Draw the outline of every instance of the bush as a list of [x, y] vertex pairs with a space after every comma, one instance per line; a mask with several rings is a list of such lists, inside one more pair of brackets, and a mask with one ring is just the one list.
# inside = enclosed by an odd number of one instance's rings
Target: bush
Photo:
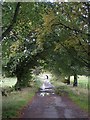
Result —
[[15, 90], [14, 86], [13, 85], [12, 87], [8, 87], [2, 88], [2, 96], [9, 96], [7, 95]]
[[67, 79], [64, 79], [60, 82], [67, 83]]
[[59, 87], [58, 87], [55, 89], [55, 93], [61, 96], [64, 95], [68, 95], [68, 93], [65, 87], [66, 86], [61, 86]]

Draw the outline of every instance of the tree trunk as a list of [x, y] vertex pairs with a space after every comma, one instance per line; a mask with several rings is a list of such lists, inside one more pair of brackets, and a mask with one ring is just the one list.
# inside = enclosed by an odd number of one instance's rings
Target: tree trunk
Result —
[[74, 81], [73, 86], [77, 86], [77, 74], [74, 74]]
[[21, 82], [22, 84], [21, 78], [18, 74], [17, 77], [17, 83], [15, 85], [15, 90], [21, 90]]
[[67, 83], [67, 85], [70, 85], [70, 76], [68, 76]]
[[[15, 86], [16, 91], [17, 90], [21, 90], [21, 88], [29, 87], [30, 85], [30, 81], [29, 83], [30, 77], [30, 75], [29, 77], [27, 71], [26, 74], [23, 70], [22, 72], [18, 72], [17, 77], [17, 82]], [[29, 72], [29, 74], [30, 74], [30, 73]]]

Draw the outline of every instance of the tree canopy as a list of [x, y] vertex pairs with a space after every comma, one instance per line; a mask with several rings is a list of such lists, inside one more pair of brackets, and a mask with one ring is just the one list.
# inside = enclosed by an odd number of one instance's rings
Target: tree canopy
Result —
[[90, 54], [88, 50], [89, 43], [90, 41], [89, 36], [90, 38], [90, 31], [89, 27], [90, 23], [89, 18], [90, 14], [89, 10], [90, 4], [89, 2], [84, 3], [82, 2], [75, 2], [77, 3], [69, 2], [71, 3], [56, 2], [50, 3], [52, 2], [35, 2], [27, 3], [21, 2], [23, 3], [17, 2], [19, 3], [4, 3], [3, 6], [3, 24], [2, 43], [3, 65], [3, 70], [6, 71], [7, 75], [12, 76], [16, 76], [19, 82], [18, 84], [22, 84], [23, 82], [28, 81], [27, 77], [33, 69], [37, 66], [37, 67], [42, 66], [43, 69], [47, 69], [55, 73], [55, 74], [59, 74], [64, 73], [65, 75], [84, 74], [88, 75], [88, 67], [90, 66], [89, 59], [88, 55]]

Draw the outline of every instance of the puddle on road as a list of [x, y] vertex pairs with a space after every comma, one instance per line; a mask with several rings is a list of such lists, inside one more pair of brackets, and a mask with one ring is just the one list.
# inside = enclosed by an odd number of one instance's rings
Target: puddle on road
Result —
[[56, 93], [50, 93], [46, 92], [43, 92], [39, 93], [39, 96], [45, 96], [54, 95]]
[[43, 92], [39, 94], [41, 95], [39, 96], [47, 96], [51, 94]]
[[55, 94], [54, 91], [54, 86], [49, 82], [47, 81], [46, 80], [40, 88], [40, 91], [39, 89], [38, 95], [43, 97], [46, 96], [54, 95]]
[[46, 89], [41, 89], [38, 91], [38, 95], [43, 97], [46, 96], [54, 95], [55, 94], [53, 89], [52, 89], [44, 88]]

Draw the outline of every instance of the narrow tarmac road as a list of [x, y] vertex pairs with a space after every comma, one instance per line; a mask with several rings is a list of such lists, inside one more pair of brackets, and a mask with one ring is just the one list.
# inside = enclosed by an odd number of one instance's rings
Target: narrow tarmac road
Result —
[[88, 118], [88, 114], [83, 111], [73, 102], [72, 101], [68, 96], [59, 96], [55, 94], [48, 94], [44, 96], [42, 96], [44, 95], [38, 92], [36, 95], [27, 107], [22, 110], [22, 114], [21, 114], [20, 118]]

